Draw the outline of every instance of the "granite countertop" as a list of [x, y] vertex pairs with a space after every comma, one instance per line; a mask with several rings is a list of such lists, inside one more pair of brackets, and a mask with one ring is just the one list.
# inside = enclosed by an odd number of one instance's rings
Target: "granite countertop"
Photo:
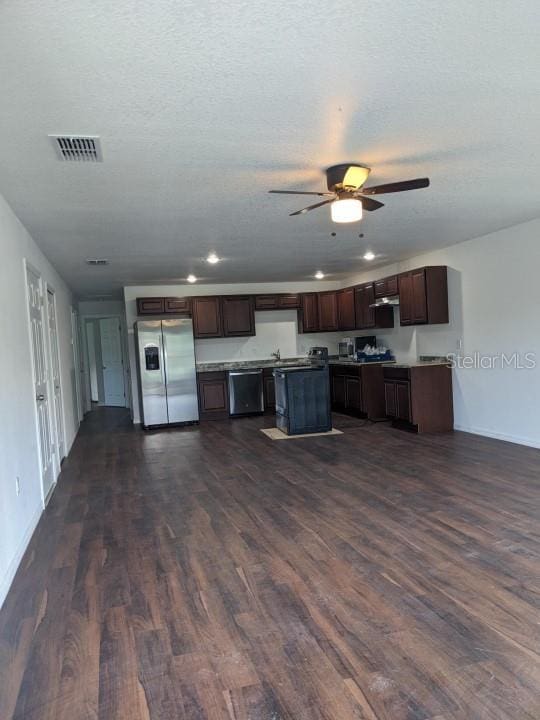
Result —
[[380, 361], [364, 362], [359, 362], [354, 360], [334, 358], [330, 358], [328, 362], [329, 365], [352, 365], [356, 366], [369, 365], [394, 365], [395, 361], [384, 360]]
[[[247, 360], [214, 362], [200, 362], [196, 363], [196, 368], [197, 372], [215, 372], [244, 369], [273, 368], [296, 367], [304, 365], [309, 366], [311, 361], [305, 356], [293, 358], [283, 358], [278, 361], [274, 359]], [[379, 361], [363, 363], [352, 360], [344, 359], [340, 359], [336, 356], [330, 356], [328, 361], [329, 365], [353, 365], [357, 366], [368, 365], [382, 365], [400, 368], [408, 368], [432, 365], [448, 365], [449, 361], [443, 357], [432, 357], [430, 360], [425, 357], [421, 357], [418, 361], [409, 363], [399, 363], [396, 361]]]
[[[436, 366], [449, 366], [449, 360], [440, 360], [438, 361], [420, 361], [408, 363], [393, 363], [390, 365], [394, 368], [403, 368], [407, 369], [415, 367]], [[389, 365], [389, 363], [384, 363]]]
[[449, 365], [449, 360], [443, 356], [420, 356], [419, 360], [407, 363], [402, 363], [395, 360], [391, 361], [380, 361], [361, 363], [353, 360], [339, 359], [333, 358], [329, 360], [329, 364], [365, 365], [377, 365], [390, 366], [394, 368], [403, 368], [408, 369], [414, 367]]
[[283, 358], [278, 361], [274, 359], [248, 360], [217, 362], [196, 363], [196, 368], [197, 372], [211, 372], [244, 369], [273, 368], [278, 368], [290, 366], [310, 365], [308, 358], [304, 356], [295, 358]]

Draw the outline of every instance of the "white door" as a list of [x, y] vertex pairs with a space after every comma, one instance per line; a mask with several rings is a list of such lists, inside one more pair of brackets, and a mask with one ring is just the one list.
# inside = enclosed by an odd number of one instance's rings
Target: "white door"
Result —
[[53, 394], [54, 414], [57, 445], [59, 459], [62, 460], [65, 456], [65, 448], [63, 414], [62, 397], [60, 377], [60, 370], [58, 338], [56, 320], [56, 308], [54, 292], [48, 288], [47, 291], [47, 309], [49, 337], [51, 380]]
[[42, 304], [41, 282], [39, 276], [27, 267], [27, 284], [31, 341], [32, 359], [34, 378], [34, 391], [37, 413], [38, 435], [41, 468], [43, 500], [45, 501], [54, 483], [54, 452], [52, 440], [48, 391], [48, 372], [45, 348], [45, 341]]
[[104, 390], [104, 405], [125, 407], [124, 382], [124, 377], [121, 336], [120, 333], [120, 323], [118, 318], [106, 318], [99, 321], [100, 331], [103, 374]]

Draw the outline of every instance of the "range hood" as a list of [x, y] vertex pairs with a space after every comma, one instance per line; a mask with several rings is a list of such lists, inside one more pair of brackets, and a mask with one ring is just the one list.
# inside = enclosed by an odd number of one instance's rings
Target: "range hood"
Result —
[[369, 306], [372, 308], [388, 306], [399, 306], [399, 295], [391, 295], [393, 296], [388, 296], [376, 299], [376, 301]]

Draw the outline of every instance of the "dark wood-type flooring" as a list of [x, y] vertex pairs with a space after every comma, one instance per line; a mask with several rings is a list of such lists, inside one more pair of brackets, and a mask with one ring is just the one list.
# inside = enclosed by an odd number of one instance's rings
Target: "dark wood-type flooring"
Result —
[[538, 720], [540, 716], [540, 451], [461, 433], [424, 437], [343, 417], [335, 419], [345, 435], [273, 442], [258, 432], [272, 417], [206, 423], [198, 428], [146, 434], [131, 427], [124, 411], [97, 410], [85, 421], [0, 614], [0, 719], [5, 720], [336, 720]]

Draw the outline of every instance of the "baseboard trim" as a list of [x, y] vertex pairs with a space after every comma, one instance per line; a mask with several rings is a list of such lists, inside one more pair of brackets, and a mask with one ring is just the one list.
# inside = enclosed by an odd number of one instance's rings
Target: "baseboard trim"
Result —
[[33, 516], [29, 525], [26, 530], [10, 563], [5, 574], [0, 583], [0, 610], [6, 598], [16, 573], [22, 560], [29, 543], [43, 512], [43, 509], [40, 498], [40, 503]]
[[516, 444], [522, 445], [535, 448], [540, 448], [540, 439], [534, 438], [530, 438], [502, 433], [495, 432], [491, 430], [483, 428], [472, 427], [455, 424], [453, 429], [460, 431], [469, 433]]

